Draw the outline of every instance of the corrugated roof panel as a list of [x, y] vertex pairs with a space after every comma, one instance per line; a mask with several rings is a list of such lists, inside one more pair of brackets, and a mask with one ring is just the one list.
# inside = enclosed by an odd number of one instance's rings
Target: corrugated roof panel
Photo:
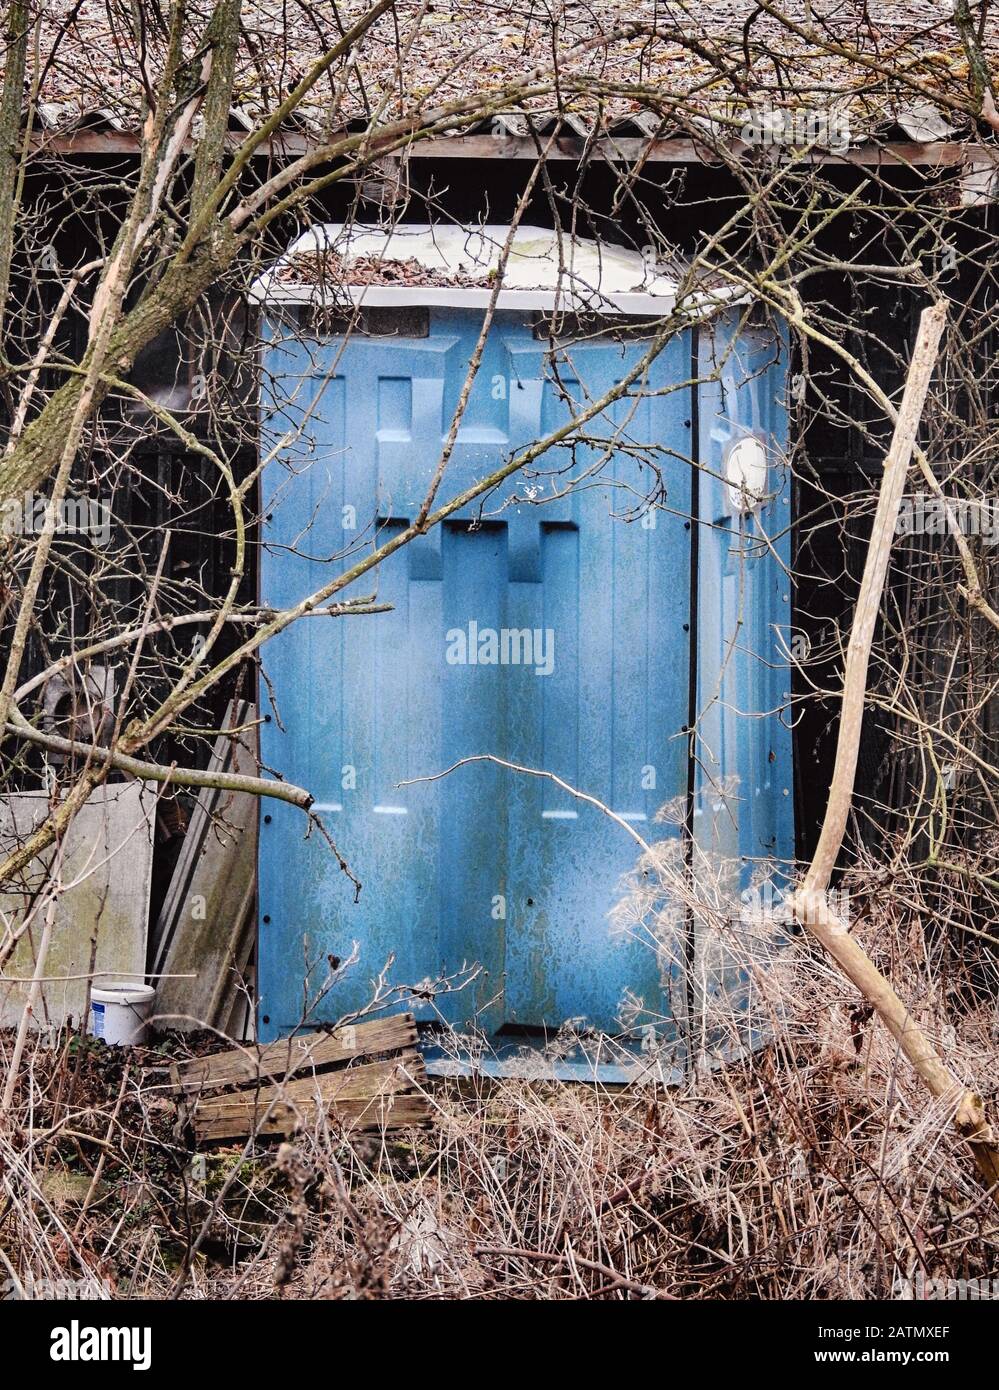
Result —
[[[674, 13], [659, 0], [599, 0], [548, 14], [546, 7], [523, 7], [507, 0], [438, 0], [430, 11], [413, 0], [398, 0], [391, 14], [382, 17], [358, 51], [357, 61], [321, 78], [305, 108], [321, 124], [333, 108], [355, 117], [383, 103], [386, 121], [412, 109], [413, 95], [437, 104], [484, 89], [499, 90], [551, 70], [556, 55], [562, 99], [593, 101], [589, 111], [573, 109], [569, 127], [591, 133], [598, 105], [608, 123], [630, 116], [634, 102], [613, 88], [636, 80], [668, 102], [685, 94], [689, 108], [706, 112], [720, 100], [759, 95], [826, 107], [838, 92], [851, 94], [859, 128], [899, 107], [916, 109], [902, 112], [913, 141], [954, 123], [952, 103], [969, 101], [967, 59], [949, 8], [934, 1], [789, 0], [786, 26], [748, 0]], [[143, 98], [139, 43], [130, 30], [131, 7], [110, 10], [101, 0], [42, 0], [39, 51], [45, 64], [38, 116], [43, 127], [52, 128], [51, 108], [71, 107], [80, 117], [102, 112], [112, 129], [138, 128]], [[279, 0], [244, 0], [237, 70], [238, 110], [257, 120], [341, 35], [341, 28], [364, 12], [363, 0], [348, 0], [335, 11], [296, 9]], [[923, 96], [915, 103], [911, 84], [890, 83], [867, 65], [872, 57], [918, 77]], [[141, 36], [155, 69], [163, 39], [152, 23]], [[999, 33], [993, 25], [982, 34], [986, 58], [999, 56]], [[201, 42], [203, 16], [191, 9], [190, 52]], [[531, 103], [549, 121], [558, 98], [547, 93]], [[647, 129], [657, 118], [650, 113], [631, 117]], [[815, 23], [817, 39], [806, 36]]]

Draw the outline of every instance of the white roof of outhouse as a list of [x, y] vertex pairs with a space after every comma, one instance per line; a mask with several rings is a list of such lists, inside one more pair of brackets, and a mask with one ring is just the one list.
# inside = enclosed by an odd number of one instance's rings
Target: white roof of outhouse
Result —
[[[477, 226], [406, 224], [385, 228], [369, 224], [319, 224], [293, 241], [284, 255], [253, 285], [254, 299], [285, 303], [350, 302], [368, 305], [408, 304], [486, 307], [493, 294], [492, 282], [511, 228], [500, 223]], [[519, 226], [514, 232], [497, 307], [534, 310], [580, 310], [629, 314], [663, 314], [676, 303], [677, 280], [660, 272], [637, 251], [533, 226]], [[377, 273], [377, 263], [397, 267], [400, 278], [391, 284]], [[725, 291], [705, 298], [729, 298]], [[351, 263], [358, 271], [352, 284]]]

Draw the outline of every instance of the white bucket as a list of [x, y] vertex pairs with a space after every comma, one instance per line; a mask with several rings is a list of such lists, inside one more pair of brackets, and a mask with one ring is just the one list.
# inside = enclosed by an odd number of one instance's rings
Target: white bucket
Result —
[[141, 982], [123, 982], [92, 988], [89, 1031], [92, 1036], [102, 1038], [106, 1043], [114, 1045], [134, 1045], [142, 1042], [146, 1031], [146, 1022], [152, 1009], [155, 989]]

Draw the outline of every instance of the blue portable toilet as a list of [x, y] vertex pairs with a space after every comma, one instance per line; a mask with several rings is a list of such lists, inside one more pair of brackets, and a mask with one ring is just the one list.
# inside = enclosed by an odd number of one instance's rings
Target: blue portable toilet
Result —
[[[744, 307], [695, 308], [633, 387], [589, 422], [583, 439], [560, 441], [488, 496], [467, 502], [336, 594], [337, 602], [366, 597], [385, 612], [298, 620], [263, 650], [261, 763], [309, 790], [337, 847], [363, 885], [359, 898], [325, 842], [290, 805], [264, 806], [259, 848], [259, 1034], [264, 1040], [364, 1008], [388, 960], [392, 980], [412, 986], [479, 966], [473, 982], [415, 1010], [460, 1026], [547, 1036], [567, 1021], [616, 1036], [652, 1025], [667, 1038], [700, 992], [717, 988], [724, 971], [697, 968], [698, 949], [666, 955], [648, 934], [613, 925], [623, 879], [640, 855], [628, 825], [650, 843], [691, 831], [699, 856], [723, 862], [744, 888], [761, 864], [793, 857], [793, 810], [788, 699], [790, 480], [784, 457], [786, 355], [773, 330], [748, 326]], [[265, 324], [262, 604], [291, 607], [405, 532], [419, 514], [483, 327], [504, 228], [352, 227], [320, 227], [299, 240], [257, 286]], [[650, 347], [649, 317], [669, 311], [674, 288], [629, 251], [518, 228], [482, 356], [435, 506], [459, 496], [617, 385]], [[339, 268], [363, 264], [369, 283], [348, 288], [323, 280], [329, 247]], [[357, 961], [327, 990], [331, 966], [357, 954]], [[404, 283], [389, 283], [392, 264], [409, 264]]]

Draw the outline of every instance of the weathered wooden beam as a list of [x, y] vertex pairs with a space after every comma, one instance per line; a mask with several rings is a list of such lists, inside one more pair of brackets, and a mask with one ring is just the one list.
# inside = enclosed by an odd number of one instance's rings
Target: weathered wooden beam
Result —
[[251, 1134], [270, 1135], [291, 1133], [302, 1125], [311, 1125], [323, 1116], [348, 1130], [395, 1130], [428, 1122], [430, 1108], [424, 1096], [414, 1089], [425, 1081], [424, 1060], [419, 1053], [411, 1049], [389, 1060], [349, 1067], [275, 1085], [198, 1099], [187, 1112], [198, 1144], [243, 1138]]
[[[199, 795], [155, 930], [155, 972], [160, 976], [154, 1012], [179, 1029], [224, 1025], [231, 1006], [231, 995], [237, 986], [236, 963], [248, 914], [252, 914], [256, 882], [258, 797], [246, 792], [227, 792], [219, 788], [204, 788]], [[253, 775], [258, 771], [256, 756], [256, 707], [246, 701], [231, 702], [209, 765], [209, 771]], [[225, 730], [245, 730], [234, 739]], [[222, 1017], [222, 1000], [227, 1001]]]
[[[840, 154], [816, 149], [809, 157], [815, 164], [872, 167], [888, 165], [938, 168], [956, 166], [966, 162], [988, 162], [988, 154], [981, 146], [955, 141], [895, 141], [865, 143]], [[440, 137], [413, 142], [408, 156], [423, 159], [530, 160], [537, 158], [538, 144], [529, 137], [486, 134]], [[588, 157], [612, 162], [703, 163], [704, 146], [688, 138], [647, 139], [639, 136], [607, 137], [597, 140]], [[68, 156], [95, 156], [138, 155], [140, 138], [135, 132], [87, 129], [36, 133], [31, 145], [35, 153]], [[297, 157], [313, 149], [318, 142], [304, 131], [290, 131], [260, 144], [253, 157], [275, 160]], [[548, 159], [579, 162], [587, 151], [587, 141], [581, 136], [568, 134], [555, 140], [548, 150]], [[735, 158], [747, 157], [751, 147], [737, 140], [728, 147]], [[245, 136], [245, 132], [232, 132], [229, 142], [234, 148]]]
[[251, 1046], [197, 1058], [175, 1066], [174, 1077], [176, 1086], [186, 1097], [291, 1077], [307, 1072], [315, 1072], [362, 1057], [414, 1046], [417, 1039], [416, 1023], [412, 1013], [403, 1013], [346, 1026], [329, 1033], [315, 1032], [280, 1039], [263, 1047]]

